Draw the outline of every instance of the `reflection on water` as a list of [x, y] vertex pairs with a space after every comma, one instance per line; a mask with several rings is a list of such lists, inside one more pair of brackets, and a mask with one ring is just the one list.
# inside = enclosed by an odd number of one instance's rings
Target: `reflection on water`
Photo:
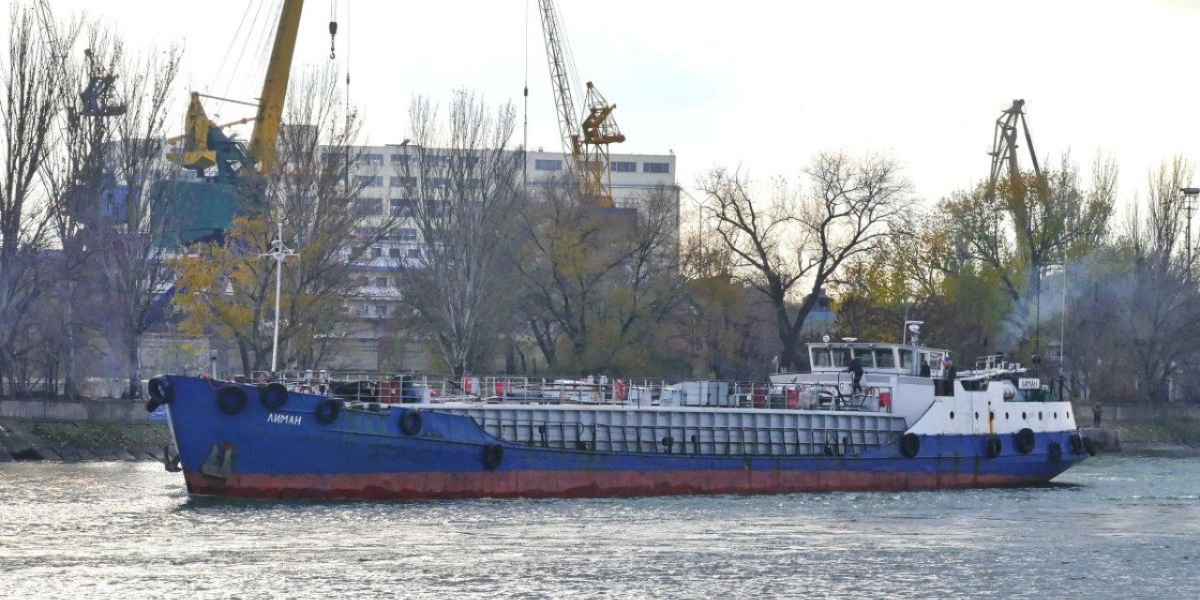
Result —
[[16, 598], [263, 598], [401, 597], [410, 598], [776, 598], [799, 597], [1200, 598], [1200, 459], [1151, 457], [1101, 457], [1082, 464], [1048, 486], [1002, 490], [574, 500], [486, 500], [378, 503], [245, 501], [187, 497], [179, 477], [152, 463], [0, 464], [0, 596]]

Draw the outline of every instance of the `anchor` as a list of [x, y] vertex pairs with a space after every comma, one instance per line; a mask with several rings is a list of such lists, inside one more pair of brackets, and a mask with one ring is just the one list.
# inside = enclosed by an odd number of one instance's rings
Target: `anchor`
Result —
[[169, 446], [164, 446], [163, 459], [163, 463], [166, 471], [174, 473], [182, 471], [182, 468], [180, 464], [181, 457], [177, 454], [172, 454]]
[[234, 447], [232, 443], [226, 442], [223, 448], [221, 446], [214, 444], [207, 459], [201, 469], [201, 473], [208, 476], [220, 479], [226, 479], [232, 472], [232, 463]]

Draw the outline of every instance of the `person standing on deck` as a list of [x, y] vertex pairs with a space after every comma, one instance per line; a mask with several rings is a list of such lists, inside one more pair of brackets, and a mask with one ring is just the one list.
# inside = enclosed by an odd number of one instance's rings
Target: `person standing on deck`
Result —
[[863, 369], [860, 361], [858, 357], [852, 355], [846, 370], [853, 374], [853, 393], [857, 394], [861, 391], [861, 387], [860, 383], [863, 376]]
[[1098, 401], [1093, 403], [1092, 409], [1093, 417], [1093, 427], [1098, 428], [1100, 427], [1102, 418], [1102, 406]]

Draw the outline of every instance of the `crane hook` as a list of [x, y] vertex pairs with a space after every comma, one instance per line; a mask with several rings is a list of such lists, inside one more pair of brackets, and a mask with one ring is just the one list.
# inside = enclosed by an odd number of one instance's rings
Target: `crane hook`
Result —
[[337, 21], [330, 21], [329, 26], [329, 32], [331, 37], [330, 54], [330, 59], [335, 59], [335, 38], [337, 33], [338, 25]]

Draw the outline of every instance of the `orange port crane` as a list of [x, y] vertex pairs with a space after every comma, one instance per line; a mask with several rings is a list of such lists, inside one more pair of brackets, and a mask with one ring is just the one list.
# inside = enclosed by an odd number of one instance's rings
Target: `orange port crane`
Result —
[[570, 85], [569, 66], [571, 62], [562, 45], [562, 26], [552, 0], [539, 0], [539, 9], [545, 37], [547, 59], [556, 103], [559, 127], [565, 154], [571, 156], [568, 162], [571, 171], [580, 181], [582, 191], [589, 197], [595, 198], [601, 207], [614, 207], [611, 191], [611, 179], [609, 155], [609, 144], [625, 142], [625, 138], [612, 115], [616, 104], [609, 104], [590, 81], [586, 83], [587, 92], [584, 101], [587, 111], [582, 117], [576, 111]]

